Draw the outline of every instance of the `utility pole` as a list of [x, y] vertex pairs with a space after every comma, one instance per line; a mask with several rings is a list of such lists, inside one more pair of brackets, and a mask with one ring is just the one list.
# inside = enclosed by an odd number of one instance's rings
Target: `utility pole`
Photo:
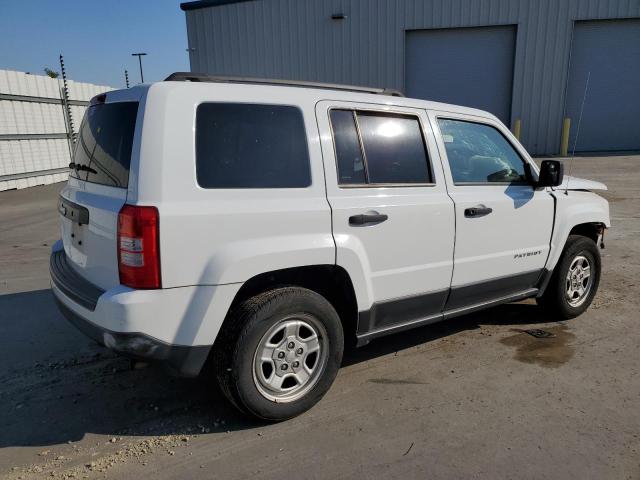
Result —
[[139, 61], [140, 75], [141, 79], [141, 83], [144, 83], [142, 66], [141, 59], [141, 57], [147, 55], [147, 53], [133, 53], [131, 55], [133, 56], [137, 56]]
[[124, 72], [126, 88], [128, 89], [130, 88], [129, 83], [128, 71], [125, 68]]

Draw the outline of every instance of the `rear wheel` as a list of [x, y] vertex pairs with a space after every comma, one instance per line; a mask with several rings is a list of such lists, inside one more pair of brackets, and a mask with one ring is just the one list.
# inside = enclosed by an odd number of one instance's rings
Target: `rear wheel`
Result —
[[581, 314], [588, 308], [596, 294], [600, 280], [601, 266], [600, 254], [596, 244], [589, 238], [577, 235], [571, 235], [568, 239], [565, 248], [544, 294], [538, 299], [538, 303], [553, 314], [559, 315], [565, 319], [573, 318]]
[[309, 409], [322, 398], [334, 380], [342, 360], [344, 339], [341, 322], [334, 308], [325, 298], [310, 290], [294, 287], [287, 287], [268, 291], [242, 302], [231, 313], [216, 343], [216, 375], [223, 391], [229, 400], [241, 410], [262, 419], [277, 421], [293, 417]]

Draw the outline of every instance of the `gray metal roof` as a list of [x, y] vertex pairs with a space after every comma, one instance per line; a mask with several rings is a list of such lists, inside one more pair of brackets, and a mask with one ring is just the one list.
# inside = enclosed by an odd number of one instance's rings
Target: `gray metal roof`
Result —
[[200, 9], [203, 8], [220, 6], [237, 3], [241, 3], [255, 0], [199, 0], [197, 1], [185, 2], [180, 4], [180, 8], [184, 11]]

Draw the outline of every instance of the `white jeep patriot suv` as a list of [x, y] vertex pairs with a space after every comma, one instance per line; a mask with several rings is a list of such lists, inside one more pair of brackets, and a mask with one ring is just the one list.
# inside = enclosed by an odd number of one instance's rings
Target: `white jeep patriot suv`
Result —
[[543, 161], [540, 169], [506, 127], [491, 114], [474, 109], [407, 98], [387, 90], [258, 79], [220, 78], [178, 73], [164, 81], [99, 95], [92, 100], [80, 129], [70, 175], [58, 201], [62, 239], [54, 245], [50, 263], [52, 288], [62, 312], [74, 325], [105, 346], [132, 358], [161, 361], [178, 375], [196, 376], [206, 363], [231, 402], [244, 412], [268, 420], [282, 420], [306, 411], [326, 393], [338, 372], [347, 340], [362, 346], [372, 339], [504, 303], [534, 297], [554, 320], [578, 316], [589, 306], [597, 290], [601, 268], [598, 246], [610, 221], [607, 201], [590, 191], [607, 188], [601, 183], [565, 177], [559, 161]]

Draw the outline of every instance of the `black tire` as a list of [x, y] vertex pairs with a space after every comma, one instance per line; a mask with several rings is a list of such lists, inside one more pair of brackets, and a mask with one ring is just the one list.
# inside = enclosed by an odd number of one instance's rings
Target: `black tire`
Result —
[[[543, 295], [536, 302], [545, 309], [548, 313], [563, 319], [571, 319], [583, 313], [590, 305], [597, 292], [601, 274], [601, 259], [599, 250], [596, 244], [592, 239], [578, 235], [570, 235], [549, 283]], [[574, 259], [581, 256], [586, 258], [591, 267], [591, 274], [592, 278], [590, 288], [579, 305], [571, 305], [566, 293], [567, 287], [567, 276]]]
[[[265, 292], [243, 301], [231, 311], [216, 341], [213, 366], [218, 382], [224, 394], [238, 409], [257, 418], [270, 421], [281, 421], [297, 416], [314, 406], [324, 395], [333, 383], [341, 363], [344, 349], [343, 329], [339, 316], [331, 304], [322, 296], [310, 290], [297, 287], [284, 287]], [[309, 390], [300, 398], [294, 400], [282, 402], [267, 398], [259, 389], [259, 384], [254, 371], [254, 357], [264, 338], [270, 330], [291, 316], [299, 314], [319, 322], [326, 333], [326, 360], [313, 385], [308, 385]]]

